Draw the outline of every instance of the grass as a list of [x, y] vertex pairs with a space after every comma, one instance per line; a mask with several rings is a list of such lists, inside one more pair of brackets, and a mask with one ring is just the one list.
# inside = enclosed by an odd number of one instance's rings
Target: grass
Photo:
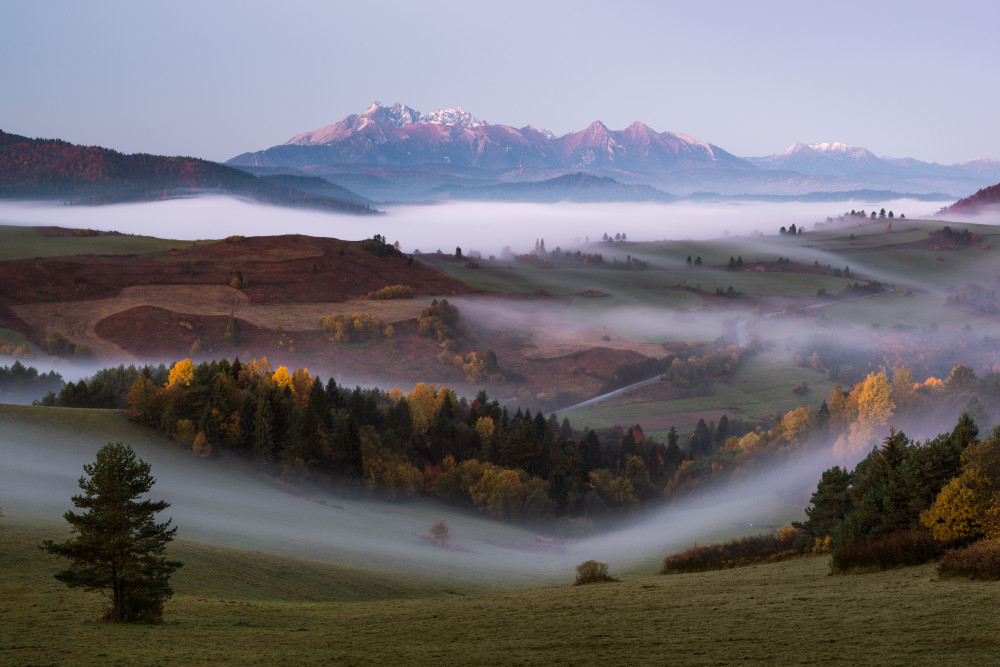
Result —
[[[379, 582], [376, 594], [346, 601], [328, 580], [344, 574], [336, 567], [231, 550], [223, 553], [196, 544], [179, 545], [185, 565], [175, 579], [176, 596], [166, 604], [166, 623], [159, 626], [116, 626], [93, 621], [102, 610], [99, 596], [69, 590], [50, 578], [59, 565], [33, 547], [42, 534], [26, 525], [4, 530], [0, 554], [5, 569], [0, 584], [0, 664], [316, 664], [320, 663], [438, 665], [494, 664], [543, 665], [602, 664], [798, 664], [847, 663], [872, 664], [985, 664], [1000, 660], [1000, 639], [994, 630], [1000, 603], [993, 584], [939, 579], [933, 565], [855, 576], [829, 576], [826, 556], [708, 573], [626, 576], [623, 582], [573, 588], [570, 570], [565, 585], [497, 593], [468, 595], [420, 589], [402, 581]], [[374, 577], [353, 570], [354, 582]], [[281, 571], [293, 573], [293, 588]], [[238, 583], [253, 579], [253, 589]]]
[[[835, 383], [825, 375], [793, 364], [789, 353], [774, 350], [760, 353], [746, 360], [729, 380], [714, 380], [708, 383], [709, 395], [670, 400], [656, 399], [656, 385], [639, 388], [597, 404], [560, 414], [569, 418], [573, 424], [598, 428], [625, 422], [642, 425], [645, 432], [662, 442], [666, 442], [666, 434], [672, 424], [682, 434], [689, 433], [703, 416], [707, 422], [714, 417], [703, 415], [718, 411], [727, 413], [730, 418], [749, 418], [780, 413], [808, 404], [819, 405], [829, 394]], [[793, 388], [805, 380], [811, 391], [803, 396], [793, 393]]]
[[193, 241], [181, 241], [142, 236], [124, 235], [80, 236], [75, 235], [59, 236], [43, 236], [40, 232], [40, 228], [22, 226], [0, 225], [0, 261], [46, 257], [67, 256], [81, 254], [112, 255], [133, 254], [149, 254], [192, 245]]

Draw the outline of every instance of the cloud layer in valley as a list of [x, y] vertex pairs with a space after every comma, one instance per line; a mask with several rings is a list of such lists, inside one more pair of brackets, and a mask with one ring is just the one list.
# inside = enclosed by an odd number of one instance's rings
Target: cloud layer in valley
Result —
[[207, 196], [169, 201], [93, 207], [37, 203], [0, 203], [0, 224], [23, 225], [54, 225], [178, 239], [216, 239], [236, 234], [252, 236], [294, 233], [359, 241], [380, 232], [389, 242], [399, 241], [405, 252], [454, 252], [458, 246], [466, 253], [499, 254], [507, 246], [517, 253], [532, 250], [536, 239], [544, 239], [548, 249], [575, 247], [588, 241], [599, 241], [603, 234], [626, 234], [630, 241], [677, 239], [706, 239], [730, 235], [775, 234], [780, 227], [795, 224], [810, 229], [814, 224], [852, 209], [886, 208], [911, 218], [928, 217], [940, 208], [941, 203], [906, 200], [875, 202], [777, 203], [750, 202], [651, 204], [593, 204], [465, 203], [390, 207], [385, 215], [376, 217], [343, 215], [259, 205], [226, 197]]

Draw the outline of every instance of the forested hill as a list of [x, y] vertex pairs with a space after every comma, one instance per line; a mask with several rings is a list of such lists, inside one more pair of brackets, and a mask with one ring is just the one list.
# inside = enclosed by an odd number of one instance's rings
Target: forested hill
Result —
[[264, 180], [243, 171], [205, 160], [187, 157], [169, 157], [146, 154], [127, 155], [101, 147], [75, 145], [58, 139], [32, 139], [0, 131], [0, 198], [64, 199], [75, 203], [96, 204], [163, 199], [203, 192], [211, 192], [246, 197], [258, 202], [357, 213], [376, 213], [372, 208], [360, 203], [308, 193], [278, 182]]
[[954, 213], [976, 213], [988, 208], [1000, 208], [1000, 183], [992, 186], [984, 188], [978, 191], [973, 195], [957, 202], [948, 208], [948, 211]]

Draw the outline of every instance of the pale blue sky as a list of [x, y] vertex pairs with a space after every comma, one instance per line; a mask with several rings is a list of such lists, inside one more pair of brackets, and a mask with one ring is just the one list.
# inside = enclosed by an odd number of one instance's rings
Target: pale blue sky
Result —
[[838, 141], [866, 147], [877, 154], [951, 163], [984, 156], [1000, 158], [998, 63], [1000, 59], [1000, 4], [993, 1], [909, 2], [847, 1], [552, 2], [515, 0], [491, 3], [426, 0], [371, 2], [173, 0], [169, 2], [0, 0], [0, 130], [138, 152], [193, 155], [223, 161], [241, 152], [265, 148], [363, 110], [373, 101], [405, 103], [423, 112], [457, 105], [490, 123], [544, 127], [558, 134], [581, 129], [597, 118], [615, 130], [639, 119], [656, 130], [689, 134], [742, 156], [778, 153], [794, 142]]

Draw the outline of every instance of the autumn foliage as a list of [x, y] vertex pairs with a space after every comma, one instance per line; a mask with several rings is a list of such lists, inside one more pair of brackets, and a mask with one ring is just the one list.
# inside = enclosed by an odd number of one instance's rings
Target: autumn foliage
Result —
[[802, 534], [792, 527], [777, 531], [735, 539], [727, 543], [704, 546], [694, 545], [691, 549], [665, 557], [661, 574], [691, 573], [739, 567], [758, 563], [773, 562], [797, 556], [805, 550]]

